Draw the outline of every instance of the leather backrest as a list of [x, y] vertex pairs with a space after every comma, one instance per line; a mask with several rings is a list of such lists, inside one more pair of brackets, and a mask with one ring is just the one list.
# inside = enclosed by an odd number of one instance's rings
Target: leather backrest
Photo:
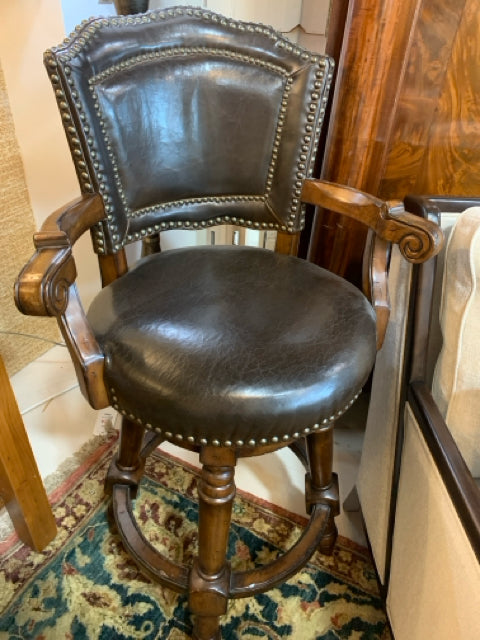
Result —
[[53, 84], [83, 192], [100, 192], [104, 198], [108, 219], [98, 225], [92, 235], [97, 253], [112, 253], [127, 243], [165, 228], [200, 228], [210, 224], [233, 223], [252, 227], [296, 232], [303, 226], [304, 212], [299, 198], [303, 179], [311, 174], [334, 63], [328, 57], [304, 51], [268, 27], [227, 19], [206, 10], [183, 7], [151, 12], [143, 15], [86, 20], [65, 42], [45, 53], [45, 63]]

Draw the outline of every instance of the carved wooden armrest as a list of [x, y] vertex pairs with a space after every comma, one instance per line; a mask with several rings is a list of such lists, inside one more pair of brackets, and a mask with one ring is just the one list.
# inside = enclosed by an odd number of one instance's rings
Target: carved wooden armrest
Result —
[[26, 315], [44, 315], [56, 317], [61, 331], [72, 358], [82, 392], [94, 408], [103, 408], [109, 404], [103, 380], [104, 356], [89, 325], [79, 298], [75, 282], [77, 273], [72, 251], [73, 244], [87, 230], [104, 218], [105, 214], [102, 198], [98, 194], [81, 196], [47, 218], [40, 231], [34, 234], [35, 253], [20, 273], [15, 284], [15, 301], [19, 310]]
[[320, 180], [311, 179], [304, 182], [302, 193], [302, 200], [342, 214], [362, 222], [370, 228], [382, 239], [399, 245], [402, 255], [409, 261], [413, 263], [421, 263], [437, 254], [443, 246], [443, 234], [440, 228], [430, 221], [406, 212], [401, 201], [386, 202], [356, 189]]
[[377, 349], [383, 344], [390, 308], [388, 297], [387, 277], [388, 243], [398, 244], [401, 253], [411, 263], [421, 263], [436, 255], [443, 247], [443, 233], [437, 225], [427, 219], [405, 212], [402, 201], [386, 202], [353, 188], [320, 180], [310, 179], [304, 182], [301, 200], [347, 216], [362, 222], [370, 229], [365, 252], [365, 261], [363, 281], [363, 289], [375, 308], [377, 316]]

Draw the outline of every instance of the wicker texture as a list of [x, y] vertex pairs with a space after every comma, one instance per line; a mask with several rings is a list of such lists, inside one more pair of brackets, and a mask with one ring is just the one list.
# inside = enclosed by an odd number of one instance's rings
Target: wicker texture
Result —
[[[52, 345], [49, 341], [58, 340], [59, 335], [54, 318], [37, 318], [22, 316], [15, 306], [13, 295], [13, 285], [20, 270], [33, 252], [33, 244], [30, 240], [35, 230], [35, 225], [26, 183], [22, 159], [15, 132], [3, 71], [0, 66], [0, 147], [3, 151], [0, 155], [0, 218], [2, 222], [2, 231], [0, 235], [0, 254], [2, 258], [0, 262], [0, 350], [10, 376], [45, 351]], [[17, 334], [29, 334], [37, 337], [27, 337]]]

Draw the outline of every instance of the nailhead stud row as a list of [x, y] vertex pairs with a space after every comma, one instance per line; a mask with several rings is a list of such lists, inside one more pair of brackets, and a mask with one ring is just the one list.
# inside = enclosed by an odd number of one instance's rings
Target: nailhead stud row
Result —
[[[77, 100], [78, 94], [74, 87], [74, 82], [71, 76], [71, 69], [67, 64], [63, 68], [65, 79], [63, 81], [61, 76], [57, 61], [52, 50], [46, 50], [45, 55], [45, 62], [49, 72], [50, 79], [55, 90], [55, 94], [64, 125], [64, 128], [72, 150], [72, 155], [81, 187], [83, 192], [91, 193], [95, 191], [95, 186], [97, 183], [103, 198], [107, 215], [107, 223], [111, 234], [119, 237], [117, 228], [112, 213], [112, 200], [108, 192], [108, 187], [103, 178], [103, 167], [98, 160], [98, 153], [95, 147], [93, 138], [89, 136], [90, 128], [81, 102]], [[66, 99], [62, 83], [65, 81], [71, 87], [70, 94], [75, 102], [75, 106], [82, 124], [82, 131], [87, 137], [87, 141], [91, 162], [96, 176], [90, 174], [89, 164], [86, 159], [78, 130], [69, 105]], [[102, 223], [97, 223], [94, 233], [94, 245], [98, 253], [105, 253], [104, 244], [104, 233]]]
[[132, 413], [125, 410], [120, 406], [116, 389], [110, 388], [112, 407], [122, 415], [147, 429], [163, 435], [167, 439], [176, 441], [180, 443], [184, 441], [192, 445], [198, 445], [203, 446], [208, 445], [229, 447], [236, 446], [236, 447], [275, 444], [296, 439], [320, 430], [331, 424], [341, 417], [353, 404], [359, 396], [361, 391], [357, 392], [353, 398], [340, 410], [333, 415], [323, 419], [312, 426], [291, 434], [286, 434], [279, 436], [273, 436], [269, 438], [262, 438], [258, 440], [250, 439], [248, 441], [238, 440], [234, 442], [229, 440], [221, 441], [217, 439], [209, 439], [205, 437], [196, 438], [192, 436], [186, 436], [180, 433], [174, 433], [149, 423], [145, 423], [139, 418]]
[[[138, 55], [106, 69], [88, 80], [93, 97], [97, 116], [99, 120], [115, 178], [119, 195], [125, 212], [128, 218], [137, 218], [150, 213], [201, 203], [216, 204], [221, 203], [249, 201], [264, 202], [271, 190], [277, 157], [281, 139], [289, 93], [293, 82], [284, 68], [254, 57], [223, 49], [203, 47], [171, 47], [161, 50], [154, 50], [146, 54]], [[284, 91], [274, 139], [272, 158], [267, 174], [266, 189], [264, 196], [236, 196], [204, 198], [192, 198], [156, 206], [152, 206], [136, 210], [130, 209], [120, 177], [112, 147], [107, 135], [99, 100], [96, 91], [96, 86], [106, 79], [138, 65], [147, 64], [153, 60], [163, 58], [182, 57], [200, 54], [208, 56], [236, 59], [244, 63], [262, 67], [285, 78]], [[224, 223], [224, 217], [198, 222], [185, 221], [160, 223], [153, 226], [153, 232], [174, 228], [179, 229], [196, 228], [195, 224], [200, 224], [200, 228]], [[239, 218], [234, 224], [261, 229], [287, 230], [287, 226], [271, 223], [260, 223]], [[145, 230], [132, 234], [128, 234], [125, 239], [127, 243], [150, 234]], [[104, 192], [107, 188], [106, 182], [100, 181], [100, 190]], [[99, 233], [97, 241], [102, 239]], [[120, 244], [114, 248], [121, 249]], [[117, 234], [112, 234], [113, 240]]]
[[[263, 230], [286, 230], [286, 227], [273, 222], [256, 222], [235, 216], [225, 215], [205, 220], [197, 221], [164, 221], [150, 226], [134, 233], [127, 234], [126, 239], [129, 242], [137, 240], [157, 232], [175, 229], [191, 229], [198, 230], [213, 226], [224, 224], [229, 224]], [[245, 196], [231, 196], [207, 198], [208, 197], [196, 198], [192, 198], [160, 205], [159, 207], [149, 207], [147, 211], [167, 211], [170, 209], [177, 209], [184, 206], [199, 204], [216, 204], [236, 202], [264, 202], [265, 198], [262, 196]], [[140, 213], [136, 210], [135, 215], [128, 216], [132, 218], [136, 217]], [[141, 213], [147, 213], [146, 208]]]
[[[58, 106], [64, 126], [64, 128], [72, 150], [72, 154], [81, 185], [83, 190], [87, 192], [92, 192], [93, 188], [91, 182], [91, 178], [78, 134], [71, 111], [70, 107], [66, 99], [58, 69], [58, 64], [50, 50], [45, 53], [45, 63], [47, 67], [52, 85], [53, 85]], [[76, 101], [76, 105], [81, 119], [85, 119], [81, 103]], [[84, 125], [84, 131], [88, 136], [89, 130], [88, 125]], [[75, 91], [71, 91], [73, 99], [77, 97]], [[68, 73], [66, 70], [67, 76], [68, 83]]]
[[270, 27], [260, 24], [247, 23], [224, 17], [213, 12], [204, 9], [175, 7], [164, 11], [154, 10], [138, 16], [119, 16], [111, 18], [92, 18], [84, 20], [60, 45], [51, 50], [62, 56], [63, 61], [70, 60], [87, 48], [90, 42], [94, 38], [97, 31], [104, 28], [114, 28], [143, 23], [146, 24], [183, 16], [193, 17], [208, 22], [216, 23], [240, 32], [255, 33], [262, 34], [270, 39], [279, 47], [306, 62], [316, 63], [321, 60], [321, 56], [314, 54], [291, 42]]
[[281, 66], [269, 62], [256, 57], [240, 53], [232, 50], [215, 47], [197, 46], [193, 47], [170, 47], [153, 49], [146, 53], [133, 56], [107, 68], [89, 79], [89, 85], [99, 84], [105, 80], [123, 71], [128, 70], [136, 66], [143, 65], [156, 60], [165, 58], [169, 59], [177, 57], [184, 57], [201, 55], [206, 56], [232, 59], [264, 68], [271, 72], [288, 78], [288, 71]]
[[[269, 229], [293, 232], [304, 226], [305, 208], [300, 199], [303, 179], [312, 175], [314, 154], [318, 145], [321, 124], [325, 110], [326, 97], [321, 98], [323, 91], [329, 89], [332, 73], [325, 74], [328, 64], [323, 56], [313, 54], [292, 43], [269, 27], [231, 20], [206, 10], [191, 8], [175, 8], [165, 11], [153, 11], [140, 16], [121, 16], [110, 19], [93, 19], [84, 21], [62, 44], [48, 52], [51, 66], [56, 66], [55, 54], [62, 63], [68, 63], [87, 48], [99, 29], [123, 27], [134, 24], [161, 21], [185, 15], [226, 26], [239, 31], [262, 34], [274, 41], [277, 47], [297, 57], [307, 64], [315, 64], [317, 68], [305, 117], [305, 133], [297, 162], [295, 186], [290, 206], [289, 219], [283, 224], [231, 218], [233, 224], [260, 229]], [[111, 144], [108, 140], [98, 98], [93, 87], [110, 76], [130, 67], [160, 58], [203, 54], [234, 58], [248, 64], [259, 65], [284, 77], [284, 90], [275, 135], [272, 156], [263, 196], [246, 196], [265, 202], [271, 192], [288, 104], [288, 97], [294, 80], [283, 67], [251, 56], [218, 48], [198, 47], [171, 47], [163, 50], [156, 50], [136, 56], [104, 70], [89, 80], [95, 108], [107, 151], [113, 166], [113, 174], [124, 210], [128, 218], [138, 217], [178, 206], [186, 206], [193, 203], [192, 199], [158, 206], [147, 207], [136, 211], [130, 210], [120, 180]], [[66, 101], [59, 94], [57, 98], [71, 145], [83, 191], [92, 192], [95, 184], [103, 197], [107, 214], [106, 224], [116, 251], [125, 244], [154, 232], [169, 228], [201, 228], [230, 221], [230, 216], [222, 216], [199, 222], [187, 221], [163, 222], [122, 237], [114, 220], [113, 201], [97, 158], [99, 155], [92, 139], [88, 137], [88, 127], [79, 101], [75, 104], [84, 123], [83, 129], [87, 134], [87, 143], [95, 174], [90, 177], [87, 163]], [[103, 223], [99, 223], [94, 234], [95, 249], [99, 253], [106, 253]], [[68, 84], [73, 85], [73, 80], [69, 76], [71, 71], [67, 64], [64, 68]], [[220, 197], [202, 200], [214, 204], [223, 201]], [[51, 73], [52, 84], [59, 81], [57, 74]]]

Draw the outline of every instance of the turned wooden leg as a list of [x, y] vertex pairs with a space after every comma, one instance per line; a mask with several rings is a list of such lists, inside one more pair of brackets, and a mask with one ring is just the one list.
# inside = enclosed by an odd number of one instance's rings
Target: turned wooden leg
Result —
[[235, 494], [234, 474], [235, 456], [233, 450], [214, 447], [203, 447], [199, 458], [203, 465], [202, 473], [198, 488], [199, 500], [199, 551], [198, 558], [193, 565], [190, 576], [189, 601], [190, 608], [195, 617], [193, 636], [194, 640], [220, 640], [220, 617], [226, 613], [230, 583], [230, 567], [226, 559], [233, 501]]
[[319, 547], [320, 551], [326, 554], [332, 554], [337, 536], [337, 529], [333, 518], [339, 514], [339, 503], [338, 480], [336, 474], [332, 474], [333, 454], [333, 422], [306, 437], [310, 472], [306, 477], [306, 499], [307, 511], [310, 512], [313, 504], [322, 503], [330, 506], [331, 512], [326, 530]]
[[144, 440], [145, 428], [142, 426], [124, 417], [122, 421], [118, 453], [114, 456], [107, 475], [105, 489], [107, 493], [111, 493], [112, 488], [114, 484], [128, 484], [131, 488], [132, 497], [135, 498], [137, 489], [144, 470], [145, 459], [141, 456], [141, 452]]

